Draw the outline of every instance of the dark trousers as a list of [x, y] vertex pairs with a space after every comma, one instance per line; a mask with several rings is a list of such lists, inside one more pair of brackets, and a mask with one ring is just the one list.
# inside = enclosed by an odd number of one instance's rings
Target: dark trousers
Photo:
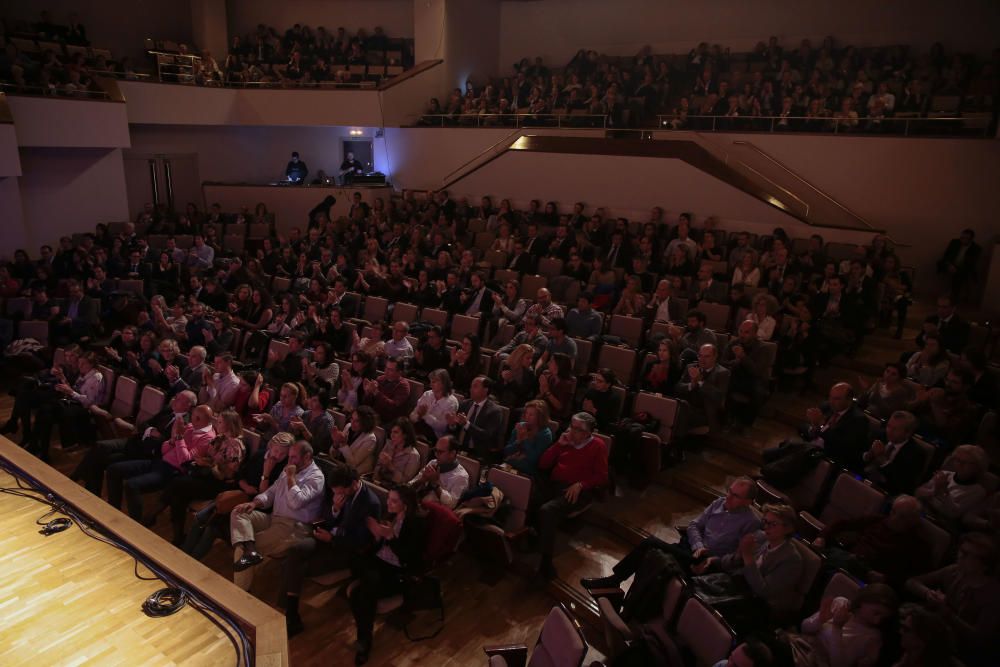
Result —
[[42, 460], [48, 460], [48, 456], [53, 426], [57, 423], [61, 425], [60, 432], [63, 448], [81, 443], [92, 442], [96, 432], [88, 410], [82, 405], [74, 401], [58, 400], [60, 401], [46, 401], [39, 406], [36, 412], [34, 432], [34, 440], [37, 445], [39, 455]]
[[166, 485], [162, 495], [162, 505], [170, 507], [175, 542], [183, 538], [188, 506], [192, 501], [214, 499], [219, 493], [234, 488], [234, 483], [229, 483], [217, 479], [206, 470], [197, 470], [192, 474], [179, 474], [172, 477]]
[[617, 579], [624, 580], [637, 573], [647, 553], [654, 550], [658, 550], [673, 556], [681, 566], [687, 569], [693, 561], [692, 551], [685, 535], [677, 544], [667, 543], [654, 536], [649, 536], [633, 549], [620, 561], [612, 568]]
[[582, 490], [574, 503], [569, 502], [564, 496], [567, 486], [550, 481], [541, 483], [539, 497], [542, 501], [537, 513], [537, 526], [539, 541], [539, 550], [543, 556], [551, 557], [554, 552], [557, 529], [559, 525], [570, 513], [581, 508], [593, 500], [593, 492], [586, 490]]
[[124, 493], [129, 516], [137, 521], [142, 519], [142, 495], [164, 488], [171, 479], [178, 474], [176, 469], [161, 460], [130, 460], [110, 465], [107, 470], [108, 502], [113, 506], [120, 509], [122, 497]]
[[286, 593], [299, 596], [305, 578], [350, 567], [355, 552], [351, 545], [339, 537], [335, 535], [330, 542], [321, 542], [311, 537], [298, 541], [287, 550], [285, 562], [286, 584]]
[[105, 473], [108, 466], [126, 460], [128, 439], [122, 438], [100, 441], [86, 453], [71, 476], [74, 481], [83, 481], [86, 489], [96, 496], [101, 497]]
[[386, 562], [377, 557], [370, 557], [360, 560], [355, 567], [355, 573], [359, 582], [350, 596], [350, 606], [356, 625], [358, 641], [370, 645], [371, 641], [378, 600], [398, 594], [402, 592], [404, 583], [401, 569]]

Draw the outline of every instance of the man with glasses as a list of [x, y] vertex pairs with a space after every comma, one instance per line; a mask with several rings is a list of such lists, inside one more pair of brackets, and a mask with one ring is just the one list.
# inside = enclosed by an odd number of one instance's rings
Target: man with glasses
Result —
[[731, 483], [725, 496], [714, 501], [689, 525], [678, 543], [669, 544], [653, 536], [648, 537], [613, 567], [613, 574], [606, 577], [581, 579], [581, 585], [589, 591], [608, 588], [617, 588], [627, 579], [638, 571], [647, 554], [655, 550], [671, 555], [679, 563], [686, 568], [710, 557], [718, 558], [735, 552], [743, 536], [760, 529], [760, 521], [750, 509], [756, 495], [756, 483], [748, 477], [740, 477]]
[[457, 460], [459, 445], [458, 439], [450, 434], [438, 439], [433, 450], [434, 457], [409, 484], [414, 488], [421, 499], [439, 503], [449, 508], [454, 508], [462, 495], [469, 487], [470, 481], [468, 473]]
[[587, 412], [579, 412], [572, 417], [570, 428], [563, 432], [559, 440], [545, 451], [539, 462], [539, 470], [548, 472], [548, 477], [540, 485], [540, 497], [546, 499], [537, 512], [537, 526], [541, 556], [539, 573], [543, 578], [550, 579], [556, 577], [556, 573], [552, 558], [555, 546], [556, 531], [560, 522], [571, 513], [584, 507], [593, 500], [594, 492], [608, 484], [608, 447], [604, 440], [593, 433], [596, 426], [596, 419]]

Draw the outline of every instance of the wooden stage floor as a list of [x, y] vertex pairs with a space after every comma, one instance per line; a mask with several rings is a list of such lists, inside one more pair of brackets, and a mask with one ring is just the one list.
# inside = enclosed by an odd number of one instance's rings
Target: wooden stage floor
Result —
[[[0, 664], [6, 667], [92, 664], [133, 666], [178, 665], [231, 665], [236, 663], [236, 650], [224, 633], [199, 611], [188, 606], [168, 618], [147, 618], [140, 606], [151, 593], [165, 586], [160, 580], [144, 581], [135, 577], [133, 559], [125, 553], [84, 534], [75, 524], [65, 531], [46, 537], [41, 535], [35, 522], [49, 507], [33, 500], [0, 492]], [[0, 469], [0, 488], [16, 487], [15, 479]], [[153, 576], [141, 565], [138, 571], [144, 576]]]

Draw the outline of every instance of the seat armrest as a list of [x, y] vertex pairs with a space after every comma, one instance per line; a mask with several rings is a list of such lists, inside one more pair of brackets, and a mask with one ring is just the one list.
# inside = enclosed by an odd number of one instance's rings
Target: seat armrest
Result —
[[496, 645], [483, 647], [484, 652], [488, 658], [497, 655], [502, 656], [509, 667], [525, 667], [528, 655], [528, 650], [526, 645]]
[[760, 492], [766, 497], [764, 502], [783, 503], [789, 504], [789, 499], [787, 495], [783, 493], [773, 486], [762, 479], [758, 479], [756, 482], [759, 493]]
[[825, 524], [807, 511], [803, 511], [799, 513], [799, 526], [800, 532], [804, 538], [811, 542], [816, 537], [825, 529]]

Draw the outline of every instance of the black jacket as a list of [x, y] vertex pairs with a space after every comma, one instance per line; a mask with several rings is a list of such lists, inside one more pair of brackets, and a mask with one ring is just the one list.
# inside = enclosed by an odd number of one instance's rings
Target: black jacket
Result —
[[370, 516], [378, 520], [381, 516], [382, 508], [380, 499], [366, 482], [361, 482], [362, 486], [356, 497], [350, 497], [336, 517], [332, 516], [332, 510], [327, 516], [324, 522], [323, 527], [330, 531], [338, 541], [342, 541], [358, 552], [363, 551], [373, 543], [373, 537], [367, 525], [367, 520]]
[[[454, 425], [448, 427], [449, 432], [457, 437], [464, 448], [473, 451], [476, 455], [481, 457], [502, 449], [503, 445], [503, 414], [501, 408], [492, 399], [487, 399], [475, 419], [475, 423], [470, 422], [467, 429]], [[466, 399], [460, 403], [458, 411], [470, 417], [474, 402], [470, 399]]]

